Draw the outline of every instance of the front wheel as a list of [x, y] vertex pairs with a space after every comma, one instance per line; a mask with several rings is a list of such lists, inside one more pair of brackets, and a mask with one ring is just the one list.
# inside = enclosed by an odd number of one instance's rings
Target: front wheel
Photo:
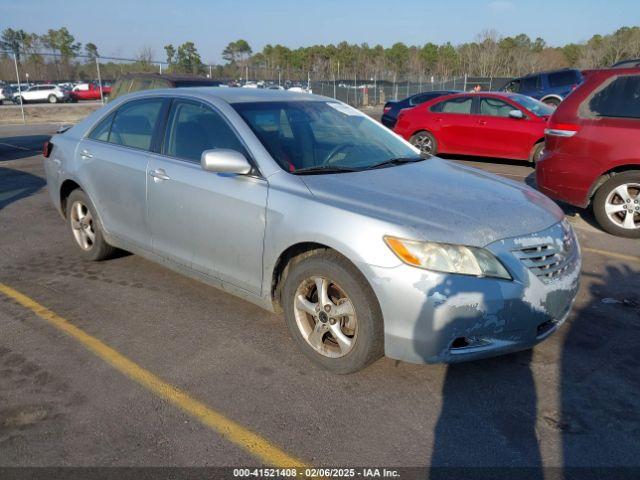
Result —
[[629, 171], [615, 175], [605, 182], [597, 191], [593, 201], [594, 214], [600, 226], [606, 231], [614, 235], [633, 238], [640, 238], [640, 171]]
[[420, 154], [431, 155], [437, 155], [437, 142], [434, 136], [429, 132], [425, 131], [421, 131], [414, 134], [410, 139], [410, 143], [420, 150]]
[[66, 200], [66, 216], [68, 228], [74, 243], [78, 248], [80, 255], [87, 260], [96, 261], [105, 259], [111, 256], [115, 250], [112, 246], [108, 244], [104, 238], [101, 226], [94, 207], [89, 198], [83, 191], [78, 189], [73, 191]]
[[48, 102], [53, 104], [58, 102], [58, 98], [54, 95], [53, 94], [48, 96]]
[[542, 156], [544, 152], [545, 145], [544, 141], [538, 143], [533, 146], [530, 155], [530, 162], [534, 164], [534, 166], [535, 166]]
[[287, 269], [282, 292], [282, 302], [288, 327], [297, 345], [307, 357], [321, 366], [335, 373], [344, 374], [360, 370], [383, 355], [383, 328], [382, 315], [376, 297], [365, 278], [348, 260], [336, 252], [328, 250], [316, 250], [294, 259]]

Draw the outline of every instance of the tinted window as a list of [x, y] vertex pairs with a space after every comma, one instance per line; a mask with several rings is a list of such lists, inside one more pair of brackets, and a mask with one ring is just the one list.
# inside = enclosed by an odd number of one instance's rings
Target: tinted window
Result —
[[100, 122], [92, 131], [88, 137], [95, 140], [104, 141], [108, 141], [111, 126], [115, 113], [112, 113]]
[[424, 94], [416, 96], [411, 98], [410, 103], [412, 105], [418, 105], [438, 96], [438, 94], [437, 94], [427, 93], [429, 94]]
[[114, 86], [112, 88], [110, 95], [112, 99], [125, 94], [128, 93], [128, 89], [131, 82], [131, 79], [122, 79], [115, 82]]
[[171, 156], [199, 162], [203, 151], [216, 148], [237, 150], [244, 153], [245, 150], [235, 134], [221, 116], [207, 106], [197, 102], [179, 100], [174, 102], [169, 117], [167, 131], [165, 138], [164, 153]]
[[521, 80], [521, 91], [532, 91], [537, 90], [537, 88], [538, 76], [532, 76], [530, 77], [526, 77], [522, 79]]
[[576, 72], [572, 71], [563, 71], [549, 74], [548, 77], [549, 85], [552, 87], [556, 87], [573, 85], [579, 83], [577, 77]]
[[597, 116], [616, 117], [640, 118], [640, 75], [620, 76], [593, 96], [589, 103], [589, 108], [592, 114]]
[[150, 99], [131, 102], [124, 105], [117, 111], [111, 129], [109, 137], [109, 142], [135, 148], [146, 150], [150, 149], [154, 128], [161, 108], [163, 103], [163, 99]]
[[503, 117], [509, 117], [509, 112], [516, 109], [515, 107], [501, 100], [493, 98], [480, 98], [480, 114], [485, 115]]
[[469, 114], [471, 113], [472, 101], [473, 101], [471, 97], [465, 97], [461, 98], [457, 98], [441, 102], [435, 105], [431, 109], [432, 111], [446, 113]]
[[148, 78], [135, 78], [132, 83], [131, 87], [130, 92], [132, 92], [149, 89], [151, 87], [152, 79]]

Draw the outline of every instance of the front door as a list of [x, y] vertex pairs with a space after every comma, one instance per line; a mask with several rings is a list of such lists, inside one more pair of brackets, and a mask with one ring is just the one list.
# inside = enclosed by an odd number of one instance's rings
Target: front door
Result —
[[161, 153], [152, 155], [148, 167], [148, 221], [151, 232], [153, 249], [157, 253], [206, 274], [256, 294], [261, 294], [263, 242], [268, 183], [258, 176], [221, 174], [204, 171], [200, 165], [202, 151], [217, 148], [234, 149], [247, 155], [246, 150], [234, 132], [221, 115], [210, 106], [196, 101], [176, 99], [171, 106]]

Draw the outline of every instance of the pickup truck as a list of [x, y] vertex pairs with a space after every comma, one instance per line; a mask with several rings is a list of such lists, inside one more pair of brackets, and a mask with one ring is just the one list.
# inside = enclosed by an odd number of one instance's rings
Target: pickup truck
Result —
[[[92, 83], [87, 84], [81, 84], [76, 86], [70, 93], [70, 98], [72, 102], [76, 102], [80, 100], [101, 100], [100, 87], [98, 84]], [[111, 87], [103, 85], [102, 89], [102, 93], [105, 98], [108, 97], [111, 92]]]

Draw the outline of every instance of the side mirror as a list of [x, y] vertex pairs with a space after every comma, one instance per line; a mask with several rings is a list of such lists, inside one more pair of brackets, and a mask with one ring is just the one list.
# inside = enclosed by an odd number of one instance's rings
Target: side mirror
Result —
[[510, 118], [519, 119], [523, 119], [524, 117], [524, 115], [521, 110], [515, 109], [512, 110], [508, 112], [510, 113], [508, 114]]
[[201, 156], [201, 166], [204, 170], [218, 173], [247, 174], [251, 171], [251, 165], [243, 154], [237, 151], [228, 149], [213, 149], [204, 151]]

